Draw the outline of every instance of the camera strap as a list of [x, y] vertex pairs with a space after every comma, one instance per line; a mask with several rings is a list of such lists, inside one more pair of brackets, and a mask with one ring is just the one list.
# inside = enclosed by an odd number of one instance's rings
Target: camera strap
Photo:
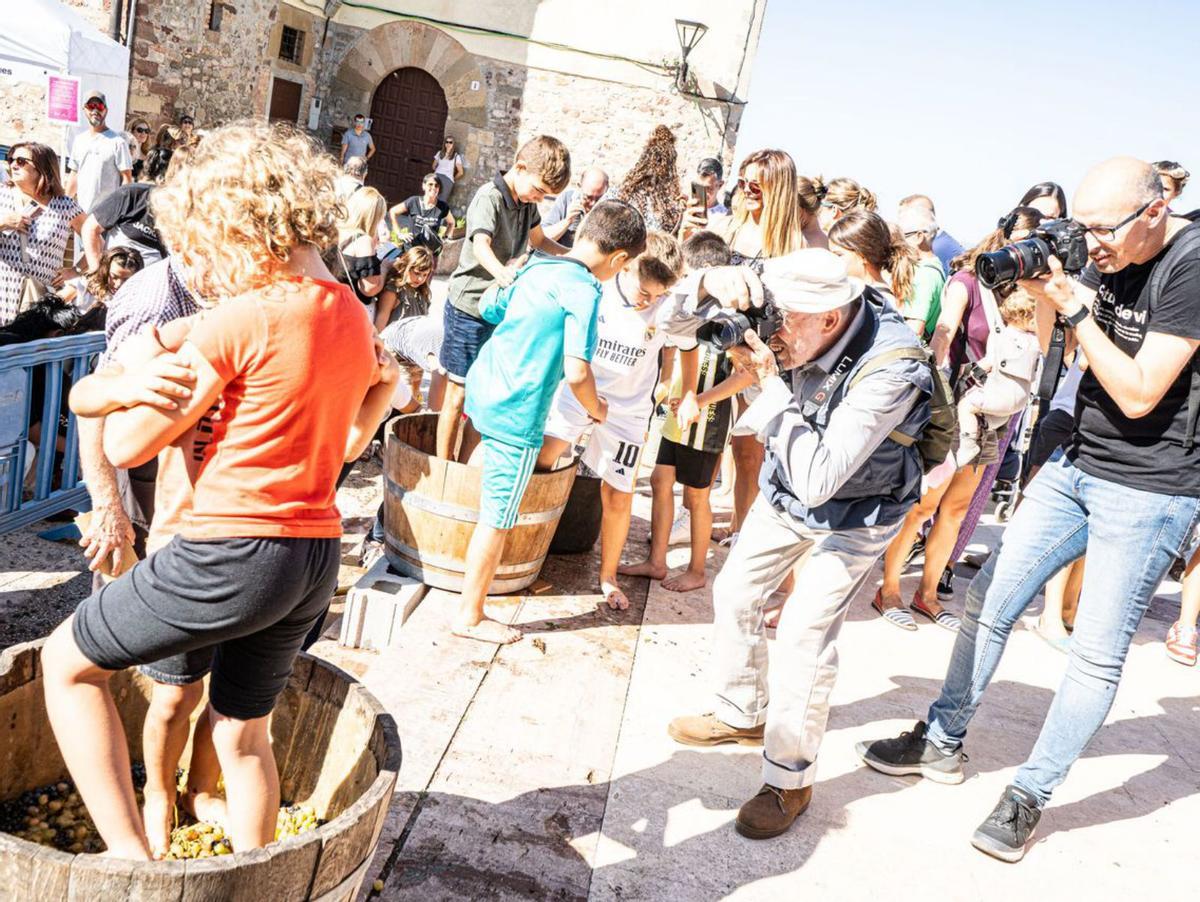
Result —
[[[1156, 307], [1165, 281], [1179, 259], [1187, 254], [1200, 252], [1200, 209], [1182, 216], [1193, 223], [1177, 235], [1163, 259], [1154, 267], [1149, 280], [1149, 299], [1151, 310]], [[1200, 363], [1195, 353], [1189, 365], [1191, 376], [1188, 398], [1187, 416], [1183, 447], [1189, 451], [1194, 447], [1197, 426], [1200, 419]]]
[[[866, 311], [861, 323], [851, 340], [842, 351], [832, 369], [827, 371], [815, 365], [807, 379], [815, 378], [819, 380], [813, 388], [807, 392], [801, 405], [801, 412], [804, 419], [810, 422], [814, 420], [845, 381], [856, 363], [863, 357], [870, 348], [875, 334], [875, 318]], [[864, 303], [870, 302], [864, 298]]]

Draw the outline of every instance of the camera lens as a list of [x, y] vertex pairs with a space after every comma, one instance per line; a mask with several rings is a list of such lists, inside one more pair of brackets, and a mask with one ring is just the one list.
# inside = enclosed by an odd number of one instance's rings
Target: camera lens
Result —
[[744, 338], [745, 331], [751, 327], [750, 319], [741, 313], [723, 312], [714, 316], [703, 324], [697, 331], [697, 338], [719, 351], [724, 351], [745, 343]]
[[1029, 279], [1049, 272], [1048, 259], [1052, 250], [1045, 240], [1038, 238], [1029, 238], [1014, 243], [994, 252], [981, 255], [976, 261], [976, 273], [981, 284], [990, 289], [1021, 279]]

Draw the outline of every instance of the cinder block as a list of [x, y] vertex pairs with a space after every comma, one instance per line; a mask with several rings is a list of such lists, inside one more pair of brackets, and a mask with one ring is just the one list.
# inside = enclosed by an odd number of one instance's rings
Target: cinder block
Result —
[[425, 594], [427, 586], [417, 580], [394, 573], [389, 567], [386, 558], [381, 558], [358, 581], [348, 592], [338, 642], [341, 647], [383, 650], [398, 641], [401, 628]]

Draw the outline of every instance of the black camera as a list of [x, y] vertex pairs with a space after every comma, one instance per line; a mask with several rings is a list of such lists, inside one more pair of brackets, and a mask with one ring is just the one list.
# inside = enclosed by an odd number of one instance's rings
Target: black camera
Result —
[[980, 283], [990, 289], [1019, 280], [1032, 278], [1049, 272], [1049, 258], [1054, 255], [1067, 273], [1081, 272], [1089, 261], [1085, 230], [1072, 220], [1061, 219], [1044, 222], [1027, 238], [1004, 247], [997, 251], [981, 255], [976, 262], [975, 270]]
[[734, 347], [745, 344], [745, 331], [750, 330], [766, 343], [781, 327], [783, 320], [781, 312], [767, 299], [762, 307], [752, 307], [744, 311], [722, 310], [712, 315], [696, 331], [697, 339], [717, 351], [726, 351]]

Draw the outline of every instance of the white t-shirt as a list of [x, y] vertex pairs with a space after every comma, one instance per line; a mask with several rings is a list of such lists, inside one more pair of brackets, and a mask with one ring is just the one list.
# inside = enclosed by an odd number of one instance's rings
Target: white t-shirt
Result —
[[[681, 292], [670, 292], [656, 304], [640, 310], [627, 300], [621, 288], [622, 281], [628, 278], [623, 274], [604, 284], [598, 315], [598, 343], [591, 364], [596, 380], [597, 393], [608, 401], [610, 419], [648, 420], [654, 405], [653, 394], [660, 372], [659, 351], [668, 344], [689, 351], [697, 345], [695, 333], [702, 320], [683, 311], [688, 296]], [[570, 390], [564, 382], [561, 391], [569, 394]], [[565, 401], [578, 405], [573, 395]]]
[[444, 157], [440, 151], [435, 154], [436, 174], [447, 176], [451, 181], [455, 181], [455, 176], [456, 163], [462, 166], [463, 160], [461, 154], [455, 153], [452, 157], [448, 158]]
[[82, 314], [91, 310], [100, 300], [89, 291], [86, 277], [80, 276], [69, 280], [65, 283], [75, 289], [75, 295], [72, 303]]
[[110, 129], [98, 133], [88, 130], [76, 135], [68, 161], [68, 170], [78, 173], [76, 199], [84, 211], [90, 213], [97, 203], [122, 184], [122, 172], [132, 170], [132, 160], [128, 143], [123, 135]]

